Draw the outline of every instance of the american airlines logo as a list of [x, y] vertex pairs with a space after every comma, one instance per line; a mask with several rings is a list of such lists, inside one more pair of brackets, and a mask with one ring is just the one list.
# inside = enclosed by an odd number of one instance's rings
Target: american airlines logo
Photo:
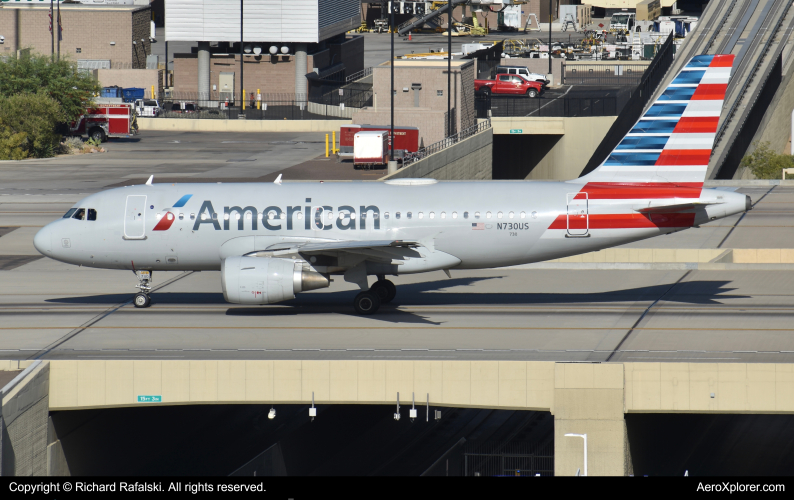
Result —
[[[211, 201], [207, 199], [203, 202], [194, 222], [193, 231], [199, 230], [205, 224], [212, 225], [215, 230], [244, 229], [247, 222], [253, 230], [258, 230], [260, 222], [264, 229], [275, 231], [280, 230], [330, 230], [335, 227], [340, 230], [365, 230], [369, 219], [373, 229], [380, 230], [380, 208], [373, 205], [356, 207], [344, 205], [335, 207], [324, 205], [311, 205], [311, 198], [306, 198], [307, 205], [287, 206], [268, 206], [261, 213], [255, 206], [225, 206], [222, 216], [216, 212]], [[155, 232], [169, 229], [175, 220], [175, 215], [169, 211], [158, 222], [154, 228]], [[185, 195], [173, 206], [177, 208], [182, 207], [192, 195]]]

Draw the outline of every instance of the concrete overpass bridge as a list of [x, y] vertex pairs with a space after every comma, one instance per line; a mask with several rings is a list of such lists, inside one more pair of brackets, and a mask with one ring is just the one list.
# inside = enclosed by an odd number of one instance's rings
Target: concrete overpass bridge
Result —
[[413, 398], [434, 407], [507, 409], [550, 412], [554, 419], [554, 474], [570, 475], [583, 466], [582, 441], [563, 437], [567, 433], [587, 434], [589, 475], [631, 475], [632, 461], [625, 417], [634, 413], [657, 414], [689, 413], [710, 414], [794, 414], [794, 365], [778, 363], [580, 363], [535, 361], [323, 360], [56, 360], [4, 362], [6, 378], [17, 373], [2, 391], [2, 474], [55, 475], [69, 473], [59, 438], [48, 423], [49, 412], [179, 405], [251, 405], [336, 404], [387, 405], [397, 404], [410, 405]]

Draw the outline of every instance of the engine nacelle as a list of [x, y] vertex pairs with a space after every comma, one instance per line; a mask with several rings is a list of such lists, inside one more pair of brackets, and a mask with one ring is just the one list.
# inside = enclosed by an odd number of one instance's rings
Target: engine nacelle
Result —
[[300, 262], [286, 259], [236, 256], [227, 258], [222, 261], [221, 274], [223, 292], [225, 300], [231, 303], [246, 304], [268, 304], [293, 299], [298, 292], [312, 290], [330, 286], [330, 279], [324, 275], [316, 272], [305, 270]]

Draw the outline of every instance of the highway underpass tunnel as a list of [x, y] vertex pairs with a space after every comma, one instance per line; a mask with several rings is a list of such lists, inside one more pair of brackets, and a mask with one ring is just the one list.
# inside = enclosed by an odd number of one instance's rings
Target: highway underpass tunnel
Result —
[[410, 405], [401, 405], [401, 418], [395, 422], [395, 407], [379, 405], [316, 405], [317, 414], [313, 422], [309, 415], [310, 405], [275, 405], [276, 417], [268, 419], [269, 405], [208, 405], [144, 407], [57, 411], [50, 412], [50, 473], [62, 475], [240, 475], [274, 476], [322, 475], [483, 476], [508, 475], [545, 476], [554, 474], [554, 423], [550, 412], [464, 408], [430, 407], [429, 417], [425, 405], [416, 404], [416, 421], [410, 420]]
[[794, 467], [794, 415], [754, 414], [627, 414], [625, 417], [634, 476], [653, 475], [683, 476], [687, 470], [690, 476], [762, 476], [790, 475]]

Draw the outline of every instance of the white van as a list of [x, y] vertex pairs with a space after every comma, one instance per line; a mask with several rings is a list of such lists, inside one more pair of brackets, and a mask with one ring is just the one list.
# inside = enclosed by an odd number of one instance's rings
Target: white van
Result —
[[140, 117], [157, 117], [162, 110], [157, 100], [147, 99], [140, 99], [135, 101], [135, 108], [136, 114]]

